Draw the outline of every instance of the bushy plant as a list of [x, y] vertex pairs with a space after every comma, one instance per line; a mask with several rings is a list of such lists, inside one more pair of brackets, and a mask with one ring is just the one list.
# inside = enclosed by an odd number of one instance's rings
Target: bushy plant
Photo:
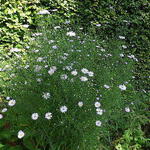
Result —
[[0, 60], [5, 60], [9, 55], [11, 58], [12, 53], [17, 51], [17, 49], [11, 49], [14, 48], [19, 48], [21, 52], [22, 50], [23, 52], [23, 48], [28, 45], [29, 39], [28, 35], [26, 33], [28, 28], [32, 29], [35, 24], [35, 20], [34, 20], [39, 9], [38, 6], [39, 1], [37, 0], [30, 1], [26, 0], [20, 0], [22, 1], [14, 0], [1, 0], [0, 11], [0, 35], [1, 39], [0, 54]]
[[3, 137], [3, 143], [9, 144], [12, 143], [16, 146], [23, 145], [28, 149], [37, 150], [41, 149], [52, 150], [76, 150], [74, 149], [85, 150], [108, 149], [114, 139], [113, 135], [117, 135], [125, 129], [132, 125], [136, 124], [137, 120], [133, 123], [133, 118], [136, 113], [136, 109], [139, 104], [139, 96], [140, 94], [135, 91], [132, 82], [134, 79], [133, 73], [134, 67], [134, 62], [138, 60], [132, 55], [126, 55], [124, 51], [124, 36], [120, 35], [117, 39], [106, 40], [100, 39], [96, 36], [81, 32], [83, 28], [72, 29], [68, 24], [61, 24], [55, 27], [51, 24], [46, 29], [41, 27], [41, 31], [33, 39], [33, 43], [26, 56], [27, 60], [23, 61], [17, 58], [3, 73], [8, 75], [11, 80], [2, 84], [2, 87], [5, 92], [5, 103], [1, 110], [1, 128], [4, 132], [7, 128], [7, 136]]
[[149, 143], [150, 139], [149, 139], [145, 137], [143, 132], [140, 127], [133, 129], [129, 129], [125, 131], [124, 135], [118, 140], [118, 144], [116, 146], [116, 150], [127, 150], [127, 149], [131, 150], [135, 150], [148, 149], [149, 145], [150, 147]]

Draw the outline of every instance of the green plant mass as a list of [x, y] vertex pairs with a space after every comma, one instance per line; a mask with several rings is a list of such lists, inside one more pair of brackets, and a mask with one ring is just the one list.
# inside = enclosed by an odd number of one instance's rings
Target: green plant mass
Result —
[[149, 4], [147, 0], [134, 1], [90, 0], [82, 1], [76, 0], [19, 0], [0, 0], [0, 40], [1, 44], [0, 55], [0, 150], [149, 150], [150, 145], [149, 128], [149, 87], [150, 83], [149, 60], [150, 53], [149, 48]]

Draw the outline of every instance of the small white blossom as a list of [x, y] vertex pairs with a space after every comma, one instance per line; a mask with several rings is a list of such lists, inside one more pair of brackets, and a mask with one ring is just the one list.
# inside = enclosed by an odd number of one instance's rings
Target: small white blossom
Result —
[[59, 48], [55, 45], [51, 47], [54, 49], [56, 49]]
[[8, 105], [12, 107], [13, 106], [16, 104], [16, 100], [13, 100], [13, 99], [9, 101], [8, 104]]
[[25, 28], [28, 28], [30, 26], [27, 24], [21, 25]]
[[49, 120], [52, 118], [52, 113], [48, 112], [45, 114], [45, 118]]
[[102, 25], [100, 24], [96, 24], [97, 27], [100, 27]]
[[48, 71], [49, 75], [55, 74], [53, 73], [57, 70], [56, 66], [54, 66], [50, 67], [50, 70]]
[[68, 36], [72, 36], [70, 37], [75, 36], [76, 36], [76, 33], [72, 31], [69, 32], [68, 31], [66, 35]]
[[3, 112], [1, 113], [7, 112], [8, 109], [7, 108], [3, 108], [1, 112]]
[[75, 76], [79, 73], [75, 70], [70, 73], [74, 76]]
[[49, 99], [51, 95], [49, 94], [51, 93], [46, 92], [45, 94], [44, 91], [42, 97], [45, 99]]
[[126, 45], [122, 45], [122, 48], [125, 49], [128, 47]]
[[119, 36], [119, 39], [125, 39], [125, 37], [123, 36]]
[[102, 122], [101, 124], [101, 121], [97, 120], [99, 121], [96, 121], [96, 126], [101, 126]]
[[125, 110], [126, 112], [130, 112], [130, 108], [128, 107], [126, 107]]
[[124, 54], [120, 54], [120, 57], [124, 57]]
[[42, 15], [49, 14], [51, 13], [47, 10], [42, 10], [37, 13], [38, 14]]
[[97, 108], [101, 106], [100, 102], [95, 102], [95, 107]]
[[102, 115], [103, 114], [103, 110], [101, 108], [97, 108], [96, 110], [98, 115]]
[[25, 135], [25, 134], [21, 129], [18, 133], [18, 138], [20, 139], [24, 137]]
[[81, 100], [79, 103], [78, 101], [78, 106], [81, 107], [83, 106], [83, 102]]
[[6, 97], [6, 100], [10, 100], [10, 97]]
[[65, 74], [64, 74], [59, 77], [63, 80], [65, 80], [69, 77]]
[[2, 113], [1, 115], [0, 113], [0, 119], [4, 118], [3, 117]]
[[88, 79], [88, 78], [83, 76], [79, 78], [81, 79], [80, 80], [84, 82], [89, 80]]
[[61, 112], [63, 113], [67, 112], [68, 108], [65, 106], [61, 106], [60, 109]]
[[81, 72], [85, 74], [89, 73], [88, 69], [84, 68], [80, 70], [82, 71]]
[[119, 85], [119, 87], [122, 91], [125, 90], [126, 90], [126, 86], [123, 84], [124, 85]]
[[37, 120], [39, 116], [38, 113], [33, 113], [31, 116], [32, 120]]
[[107, 89], [111, 88], [109, 87], [111, 86], [105, 85], [103, 86]]
[[88, 74], [91, 78], [92, 77], [94, 76], [94, 73], [91, 71], [89, 71]]

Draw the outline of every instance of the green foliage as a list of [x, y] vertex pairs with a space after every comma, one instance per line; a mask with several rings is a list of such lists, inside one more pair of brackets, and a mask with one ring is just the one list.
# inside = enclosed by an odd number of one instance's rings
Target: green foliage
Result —
[[[17, 103], [14, 107], [10, 108], [4, 119], [5, 121], [10, 123], [11, 136], [15, 138], [16, 142], [20, 142], [29, 149], [37, 149], [43, 147], [49, 149], [64, 150], [68, 149], [73, 150], [76, 146], [83, 150], [96, 150], [101, 145], [110, 147], [112, 142], [119, 132], [123, 132], [127, 128], [129, 128], [134, 119], [138, 107], [139, 97], [140, 93], [136, 92], [132, 83], [132, 78], [135, 61], [125, 55], [122, 45], [124, 44], [124, 40], [116, 39], [107, 41], [96, 36], [81, 32], [82, 28], [76, 27], [71, 28], [69, 24], [60, 24], [57, 26], [52, 23], [46, 28], [41, 28], [39, 36], [34, 37], [33, 43], [27, 55], [27, 59], [25, 62], [17, 58], [8, 70], [4, 72], [12, 80], [3, 83], [3, 88], [5, 92], [5, 96], [9, 96], [15, 99]], [[97, 116], [96, 112], [95, 103], [97, 100], [101, 103], [102, 114]], [[25, 133], [25, 137], [21, 141], [17, 139], [17, 132], [22, 129]], [[51, 120], [46, 120], [44, 116], [46, 112], [52, 112], [53, 115]], [[91, 77], [81, 71], [84, 68], [86, 68], [94, 73]], [[48, 74], [48, 72], [52, 66], [56, 66], [56, 72], [52, 75]], [[69, 110], [65, 113], [60, 113], [60, 107], [65, 105]], [[32, 120], [31, 115], [36, 112], [39, 114], [38, 120]], [[50, 93], [51, 97], [46, 100], [42, 95], [46, 92]], [[121, 91], [118, 86], [124, 84], [128, 90]], [[94, 124], [99, 119], [103, 124], [99, 127]], [[66, 33], [72, 30], [76, 32], [70, 33], [74, 36], [67, 36]], [[79, 101], [83, 101], [83, 108], [78, 106]], [[81, 77], [87, 77], [88, 81], [81, 81]], [[67, 75], [67, 79], [61, 79], [63, 74]], [[70, 74], [71, 72], [77, 70], [77, 75]], [[129, 112], [124, 111], [126, 107], [129, 107]], [[104, 88], [107, 84], [109, 87]], [[139, 122], [137, 118], [135, 122]], [[124, 56], [121, 55], [123, 52]]]
[[150, 143], [150, 139], [146, 138], [144, 135], [143, 130], [142, 132], [141, 128], [137, 127], [139, 128], [131, 129], [129, 129], [125, 131], [123, 136], [118, 140], [117, 141], [118, 144], [116, 146], [116, 150], [135, 150], [148, 149], [149, 145], [150, 147], [149, 141]]
[[[150, 54], [149, 47], [150, 49], [150, 44], [149, 40], [150, 36], [149, 31], [150, 24], [149, 9], [150, 5], [148, 0], [137, 0], [139, 1], [133, 0], [120, 1], [104, 0], [75, 0], [77, 1], [71, 0], [62, 1], [60, 0], [40, 0], [41, 4], [49, 10], [57, 9], [56, 13], [52, 11], [51, 13], [61, 19], [67, 18], [83, 26], [85, 30], [92, 27], [91, 32], [95, 32], [97, 34], [101, 37], [106, 38], [110, 38], [118, 37], [118, 35], [124, 35], [126, 38], [126, 44], [128, 48], [127, 51], [133, 53], [137, 56], [139, 61], [137, 64], [137, 68], [135, 72], [137, 80], [137, 89], [141, 90], [146, 89], [144, 90], [149, 91], [149, 86], [150, 80], [149, 76], [150, 72], [148, 68], [150, 64], [149, 60]], [[101, 26], [97, 28], [95, 24], [100, 24]]]
[[[79, 142], [84, 143], [80, 132], [76, 131], [82, 127], [80, 125], [74, 126], [70, 123], [68, 127], [61, 126], [59, 130], [55, 128], [47, 134], [43, 128], [50, 128], [44, 124], [41, 126], [40, 121], [35, 125], [29, 118], [35, 109], [46, 104], [41, 102], [35, 106], [35, 99], [41, 101], [39, 94], [42, 90], [47, 89], [58, 92], [58, 95], [64, 95], [61, 97], [69, 97], [72, 101], [72, 89], [70, 84], [58, 83], [59, 72], [56, 78], [49, 80], [44, 71], [44, 81], [50, 82], [55, 85], [53, 90], [47, 85], [41, 86], [35, 81], [34, 65], [37, 55], [29, 52], [32, 50], [43, 49], [40, 54], [44, 57], [47, 55], [49, 59], [48, 64], [51, 65], [54, 61], [55, 56], [59, 56], [64, 52], [71, 48], [72, 44], [79, 49], [87, 49], [81, 56], [81, 64], [95, 71], [97, 75], [92, 82], [98, 82], [101, 86], [105, 83], [115, 86], [126, 80], [128, 77], [135, 76], [134, 85], [131, 78], [127, 88], [128, 90], [120, 93], [115, 87], [107, 91], [102, 89], [103, 97], [104, 101], [102, 103], [103, 108], [107, 110], [101, 118], [104, 124], [101, 128], [99, 139], [100, 150], [107, 150], [112, 148], [112, 141], [117, 142], [116, 147], [117, 150], [139, 150], [148, 147], [148, 140], [145, 136], [141, 128], [134, 129], [134, 127], [145, 126], [148, 121], [148, 115], [149, 96], [146, 91], [149, 91], [150, 83], [149, 69], [150, 59], [150, 55], [149, 28], [150, 24], [149, 11], [149, 4], [148, 0], [129, 0], [123, 1], [101, 0], [34, 0], [30, 1], [26, 0], [1, 0], [0, 11], [0, 62], [0, 93], [4, 93], [14, 98], [18, 101], [16, 107], [10, 109], [6, 117], [12, 119], [6, 119], [9, 123], [4, 125], [0, 119], [0, 149], [5, 150], [21, 150], [23, 146], [25, 149], [38, 150], [43, 149], [42, 146], [47, 144], [47, 136], [53, 140], [60, 141], [59, 144], [54, 142], [50, 144], [54, 150], [62, 149], [65, 144], [63, 141], [70, 144], [70, 148]], [[127, 47], [124, 51], [124, 55], [134, 54], [138, 60], [136, 63], [136, 68], [129, 63], [127, 68], [124, 68], [122, 63], [129, 59], [120, 60], [119, 53], [122, 53], [121, 47], [123, 44]], [[96, 44], [107, 51], [105, 54], [112, 53], [117, 57], [110, 59], [99, 60], [96, 56], [97, 52], [95, 49]], [[67, 28], [76, 31], [76, 24], [80, 25], [84, 29], [77, 30], [78, 35], [81, 35], [80, 39], [74, 38], [72, 43], [68, 43], [66, 36]], [[38, 38], [34, 37], [31, 38], [27, 33], [32, 29], [38, 28], [44, 30], [45, 25], [48, 33], [42, 31], [42, 36]], [[48, 52], [53, 43], [49, 44], [48, 40], [55, 40], [55, 43], [62, 51], [52, 53], [52, 57]], [[26, 135], [23, 140], [18, 140], [16, 135], [19, 129], [25, 129]], [[90, 130], [90, 123], [87, 138], [90, 141], [97, 130], [93, 131], [95, 127]], [[51, 15], [36, 15], [41, 8], [48, 10]], [[94, 49], [92, 58], [87, 61], [84, 56], [90, 52], [90, 49]], [[123, 107], [130, 104], [132, 111], [128, 114], [123, 111]], [[76, 89], [82, 89], [83, 92], [88, 91], [86, 84], [83, 87], [78, 83]], [[24, 48], [30, 44], [31, 39], [35, 45], [25, 52]], [[114, 67], [110, 65], [117, 60], [120, 62], [120, 66]], [[9, 50], [12, 48], [18, 48], [21, 52], [14, 53]], [[70, 20], [73, 25], [72, 29], [68, 24], [63, 24], [66, 20]], [[77, 56], [70, 53], [71, 57], [68, 62], [72, 61]], [[30, 68], [25, 71], [22, 67], [31, 64]], [[125, 36], [125, 40], [121, 41], [117, 38], [120, 36]], [[0, 107], [5, 107], [7, 102], [1, 105], [1, 96], [0, 98]], [[74, 139], [70, 134], [80, 140], [72, 143]], [[37, 129], [41, 132], [35, 133], [29, 126], [33, 127], [36, 132]], [[45, 113], [47, 108], [38, 111]], [[25, 80], [31, 84], [24, 85]], [[78, 96], [85, 100], [87, 98], [80, 96], [81, 92]], [[62, 140], [65, 132], [67, 137]], [[61, 26], [61, 29], [54, 29], [58, 26]], [[134, 74], [128, 71], [134, 69]], [[58, 84], [63, 89], [59, 91]], [[16, 120], [17, 116], [22, 116], [20, 119]], [[15, 113], [14, 118], [12, 118], [12, 112]], [[8, 87], [7, 92], [2, 90]], [[17, 83], [18, 87], [11, 85]], [[29, 25], [28, 29], [23, 25]], [[83, 35], [86, 31], [89, 35]], [[100, 67], [100, 73], [96, 70]], [[30, 102], [22, 103], [30, 99]], [[68, 122], [71, 122], [70, 118], [68, 117]], [[19, 113], [22, 111], [28, 114]], [[83, 116], [86, 123], [86, 116]], [[80, 44], [85, 40], [85, 44]], [[89, 92], [94, 90], [89, 88]], [[129, 103], [134, 101], [134, 105]], [[95, 144], [91, 142], [91, 147]], [[28, 92], [29, 87], [32, 91]], [[56, 23], [59, 18], [59, 24]], [[118, 140], [115, 140], [119, 137], [122, 137]], [[19, 68], [20, 64], [24, 65]], [[90, 62], [87, 64], [83, 62]], [[68, 91], [71, 96], [67, 94]], [[135, 91], [136, 88], [139, 92]], [[85, 150], [87, 149], [82, 145]], [[96, 42], [92, 41], [96, 39]], [[145, 95], [141, 92], [143, 91]]]
[[[0, 11], [0, 29], [1, 45], [0, 50], [1, 60], [3, 55], [6, 57], [8, 56], [6, 55], [11, 55], [10, 52], [10, 48], [15, 48], [13, 47], [21, 48], [25, 47], [29, 41], [29, 38], [26, 33], [29, 25], [31, 29], [32, 25], [33, 27], [35, 21], [34, 20], [38, 9], [37, 5], [39, 2], [38, 0], [34, 0], [30, 2], [31, 1], [25, 0], [1, 0]], [[27, 24], [27, 28], [26, 26]]]

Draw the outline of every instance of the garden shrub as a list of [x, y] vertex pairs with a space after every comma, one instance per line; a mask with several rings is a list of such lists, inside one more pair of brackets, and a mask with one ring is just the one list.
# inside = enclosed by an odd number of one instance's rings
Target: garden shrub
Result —
[[133, 150], [139, 150], [143, 149], [146, 150], [146, 149], [148, 150], [149, 145], [150, 147], [149, 143], [150, 139], [149, 139], [145, 137], [143, 132], [140, 127], [136, 128], [131, 130], [131, 129], [126, 130], [122, 138], [121, 138], [116, 142], [118, 142], [116, 146], [116, 149], [119, 150], [128, 150], [126, 149]]
[[[26, 61], [22, 61], [22, 59], [16, 59], [6, 71], [2, 73], [7, 74], [11, 80], [2, 84], [2, 87], [5, 92], [5, 103], [0, 113], [1, 117], [1, 130], [3, 127], [4, 133], [6, 127], [8, 137], [1, 133], [3, 141], [3, 143], [7, 144], [4, 148], [12, 143], [16, 146], [22, 145], [28, 149], [36, 150], [40, 149], [65, 150], [72, 150], [76, 149], [83, 150], [110, 149], [115, 134], [117, 136], [128, 128], [137, 126], [139, 122], [138, 118], [134, 119], [139, 105], [140, 105], [140, 98], [141, 94], [135, 90], [133, 85], [134, 77], [133, 75], [136, 58], [125, 54], [124, 43], [124, 36], [120, 35], [117, 39], [105, 40], [87, 33], [82, 33], [83, 28], [72, 29], [68, 24], [61, 24], [54, 27], [52, 23], [45, 30], [44, 26], [33, 39], [33, 43], [26, 55]], [[6, 113], [4, 108], [9, 109]]]
[[1, 39], [0, 40], [1, 44], [0, 51], [0, 60], [3, 60], [12, 55], [12, 53], [17, 51], [17, 49], [12, 49], [11, 51], [11, 48], [17, 48], [21, 51], [28, 45], [29, 39], [28, 35], [25, 33], [27, 33], [27, 29], [30, 28], [30, 29], [35, 25], [35, 21], [34, 20], [38, 10], [40, 9], [37, 6], [39, 2], [38, 0], [34, 0], [30, 1], [26, 0], [1, 0], [0, 11], [0, 35]]

